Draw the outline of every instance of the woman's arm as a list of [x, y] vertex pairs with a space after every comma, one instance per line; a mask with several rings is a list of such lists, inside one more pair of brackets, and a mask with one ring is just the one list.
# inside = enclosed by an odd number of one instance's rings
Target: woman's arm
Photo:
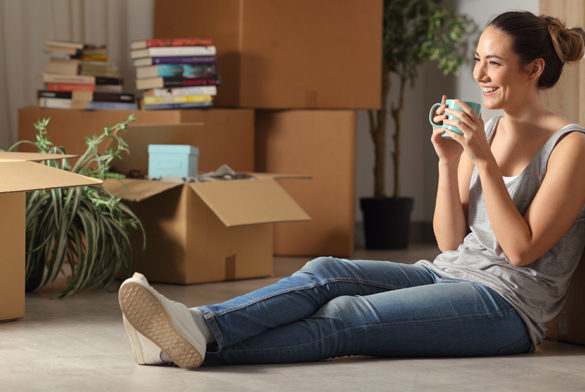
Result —
[[[441, 251], [454, 250], [461, 244], [467, 232], [467, 204], [469, 183], [473, 167], [465, 156], [462, 156], [463, 148], [455, 141], [441, 136], [444, 132], [444, 128], [434, 128], [431, 140], [439, 159], [438, 167], [439, 177], [433, 221], [433, 227], [438, 246]], [[445, 119], [443, 105], [437, 111], [434, 121], [438, 124]], [[442, 103], [445, 103], [446, 96], [442, 96]]]
[[492, 228], [500, 246], [512, 264], [519, 266], [528, 265], [548, 251], [568, 230], [578, 215], [585, 202], [585, 133], [573, 132], [560, 140], [549, 157], [546, 176], [524, 216], [519, 213], [508, 193], [495, 160], [481, 161], [477, 163], [488, 214]]

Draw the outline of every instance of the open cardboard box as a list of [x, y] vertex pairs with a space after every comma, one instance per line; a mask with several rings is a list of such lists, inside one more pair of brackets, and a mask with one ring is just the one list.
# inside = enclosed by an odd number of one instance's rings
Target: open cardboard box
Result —
[[143, 253], [138, 246], [134, 248], [134, 269], [146, 275], [150, 281], [186, 284], [268, 276], [272, 275], [273, 255], [273, 222], [297, 221], [310, 219], [307, 214], [275, 180], [276, 176], [268, 174], [252, 174], [256, 178], [193, 183], [174, 183], [141, 179], [107, 180], [103, 185], [114, 194], [122, 197], [141, 220], [146, 232], [147, 240], [146, 249]]
[[23, 317], [25, 312], [25, 240], [26, 218], [26, 203], [25, 192], [34, 190], [76, 186], [101, 184], [102, 181], [44, 165], [34, 162], [44, 160], [70, 158], [74, 156], [55, 154], [26, 153], [10, 152], [0, 152], [0, 251], [2, 255], [0, 261], [0, 320], [14, 319]]

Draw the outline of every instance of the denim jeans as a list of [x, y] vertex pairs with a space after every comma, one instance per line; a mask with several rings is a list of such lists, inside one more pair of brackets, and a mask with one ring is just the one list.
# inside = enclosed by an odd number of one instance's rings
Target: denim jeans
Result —
[[362, 355], [382, 357], [478, 356], [522, 353], [532, 351], [532, 345], [524, 323], [510, 304], [489, 288], [469, 281], [444, 280], [423, 266], [380, 261], [355, 261], [325, 257], [309, 261], [301, 270], [271, 285], [219, 304], [199, 308], [216, 340], [217, 348], [208, 350], [204, 365], [246, 363], [281, 363], [311, 361], [350, 355]]

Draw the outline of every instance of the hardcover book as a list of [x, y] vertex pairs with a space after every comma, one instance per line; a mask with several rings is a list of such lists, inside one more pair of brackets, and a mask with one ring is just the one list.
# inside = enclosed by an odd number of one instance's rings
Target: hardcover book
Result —
[[94, 91], [97, 85], [93, 84], [89, 84], [67, 83], [45, 83], [45, 90], [56, 91]]
[[158, 104], [148, 105], [144, 105], [144, 110], [154, 110], [175, 109], [194, 108], [198, 108], [211, 107], [213, 103], [210, 101], [206, 102], [197, 102], [175, 103]]
[[78, 75], [67, 75], [61, 74], [43, 73], [43, 83], [59, 83], [82, 84], [96, 84], [96, 77], [92, 76]]
[[133, 59], [147, 57], [163, 57], [186, 56], [207, 56], [216, 54], [216, 50], [215, 46], [185, 46], [183, 47], [154, 47], [136, 50], [131, 50], [131, 58]]
[[194, 86], [192, 87], [166, 88], [157, 88], [143, 91], [143, 96], [169, 96], [192, 95], [210, 95], [214, 96], [217, 95], [217, 86]]
[[176, 103], [199, 102], [211, 102], [213, 99], [213, 97], [209, 95], [180, 95], [178, 96], [145, 96], [143, 99], [145, 105], [159, 104]]
[[213, 40], [210, 38], [171, 38], [167, 39], [160, 38], [156, 39], [152, 39], [140, 40], [131, 42], [130, 48], [131, 50], [147, 48], [152, 47], [165, 47], [188, 46], [209, 46], [213, 45]]
[[176, 56], [154, 57], [148, 57], [136, 59], [132, 60], [135, 67], [139, 67], [155, 65], [162, 64], [208, 64], [216, 62], [216, 56], [215, 55], [211, 56]]
[[214, 77], [188, 78], [180, 77], [154, 77], [156, 78], [138, 79], [136, 82], [137, 89], [141, 90], [157, 88], [172, 87], [201, 86], [209, 86], [218, 85], [218, 78]]
[[215, 76], [217, 73], [217, 68], [215, 64], [162, 64], [158, 65], [145, 67], [136, 68], [136, 75], [138, 79], [154, 77], [160, 76], [164, 77], [179, 76], [189, 77], [190, 76], [206, 75]]

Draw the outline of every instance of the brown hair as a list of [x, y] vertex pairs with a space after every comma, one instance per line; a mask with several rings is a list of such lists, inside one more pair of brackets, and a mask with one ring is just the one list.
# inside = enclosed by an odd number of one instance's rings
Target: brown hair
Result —
[[527, 64], [538, 58], [542, 58], [545, 63], [545, 68], [538, 81], [538, 88], [550, 88], [559, 80], [565, 63], [581, 59], [585, 52], [585, 31], [580, 27], [568, 29], [558, 18], [543, 15], [537, 16], [529, 12], [506, 12], [493, 19], [488, 26], [492, 26], [511, 36], [513, 43], [513, 50], [519, 56], [521, 64]]

